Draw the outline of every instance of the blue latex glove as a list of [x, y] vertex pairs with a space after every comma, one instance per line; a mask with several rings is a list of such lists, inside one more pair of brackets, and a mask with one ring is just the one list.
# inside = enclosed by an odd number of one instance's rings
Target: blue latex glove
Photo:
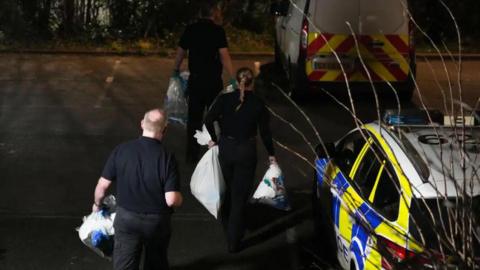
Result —
[[232, 87], [235, 91], [237, 88], [237, 80], [233, 78], [232, 77], [229, 81], [229, 84], [233, 86]]

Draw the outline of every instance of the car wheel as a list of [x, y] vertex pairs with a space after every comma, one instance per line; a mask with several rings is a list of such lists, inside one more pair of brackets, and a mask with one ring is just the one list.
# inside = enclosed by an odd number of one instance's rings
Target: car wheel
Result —
[[313, 218], [315, 238], [315, 242], [322, 257], [329, 262], [333, 264], [337, 264], [337, 247], [332, 215], [331, 216], [332, 208], [332, 196], [328, 186], [319, 187], [315, 177], [312, 192], [312, 204]]

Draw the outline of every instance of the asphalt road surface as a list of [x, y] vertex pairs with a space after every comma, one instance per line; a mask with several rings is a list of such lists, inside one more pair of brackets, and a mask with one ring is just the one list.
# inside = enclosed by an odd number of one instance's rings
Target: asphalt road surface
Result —
[[[111, 269], [110, 262], [100, 258], [81, 243], [75, 229], [91, 209], [94, 187], [105, 161], [113, 147], [119, 143], [140, 136], [140, 120], [146, 110], [162, 105], [173, 63], [172, 59], [153, 57], [137, 57], [0, 54], [0, 269]], [[274, 117], [272, 123], [274, 139], [306, 158], [307, 162], [281, 147], [277, 147], [278, 159], [286, 177], [286, 183], [293, 210], [285, 213], [264, 206], [252, 205], [250, 209], [248, 239], [249, 248], [236, 255], [228, 255], [220, 224], [189, 194], [189, 179], [194, 167], [184, 163], [185, 130], [182, 126], [170, 125], [165, 143], [176, 153], [180, 163], [185, 204], [173, 215], [170, 260], [172, 269], [325, 269], [329, 268], [315, 251], [318, 244], [313, 242], [310, 200], [313, 170], [307, 163], [314, 161], [314, 156], [305, 142], [286, 124]], [[317, 135], [297, 110], [272, 84], [285, 88], [285, 80], [268, 58], [258, 59], [235, 59], [234, 66], [254, 66], [255, 60], [262, 63], [257, 89], [274, 112], [295, 124], [313, 145], [318, 143]], [[314, 94], [302, 102], [301, 106], [318, 130], [319, 136], [326, 141], [336, 140], [354, 126], [352, 117], [339, 103], [351, 104], [341, 93], [334, 93], [339, 102], [324, 94]], [[440, 61], [423, 61], [418, 62], [418, 79], [420, 92], [405, 107], [427, 106], [445, 109], [442, 94], [458, 93], [455, 64], [449, 63], [444, 67]], [[468, 61], [463, 64], [462, 83], [462, 100], [471, 106], [477, 105], [480, 89], [480, 62]], [[374, 96], [368, 92], [354, 94], [354, 103], [359, 117], [366, 122], [378, 119]], [[259, 147], [258, 178], [262, 176], [268, 166], [264, 147]], [[380, 95], [379, 109], [396, 108], [395, 98], [390, 95]]]

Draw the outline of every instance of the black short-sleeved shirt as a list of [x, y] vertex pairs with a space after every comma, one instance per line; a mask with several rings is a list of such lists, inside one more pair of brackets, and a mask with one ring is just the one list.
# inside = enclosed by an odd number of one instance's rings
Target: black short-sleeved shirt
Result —
[[200, 19], [199, 21], [187, 26], [180, 40], [179, 45], [183, 50], [188, 50], [189, 64], [189, 68], [191, 75], [195, 76], [216, 77], [221, 77], [222, 71], [222, 65], [219, 53], [219, 49], [228, 47], [225, 31], [222, 27], [216, 24], [212, 20], [206, 19]]
[[174, 156], [166, 150], [161, 141], [143, 136], [137, 139], [127, 142], [120, 145], [115, 148], [109, 157], [102, 173], [102, 177], [116, 182], [117, 188], [117, 192], [116, 197], [118, 205], [128, 210], [140, 213], [171, 213], [172, 209], [166, 204], [165, 193], [172, 191], [179, 191], [180, 187], [180, 182], [177, 164]]

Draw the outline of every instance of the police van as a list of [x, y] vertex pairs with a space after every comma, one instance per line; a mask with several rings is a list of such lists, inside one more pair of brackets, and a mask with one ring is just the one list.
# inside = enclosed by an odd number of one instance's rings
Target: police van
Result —
[[480, 269], [480, 127], [477, 120], [472, 115], [459, 119], [437, 113], [412, 112], [403, 114], [390, 113], [385, 116], [385, 121], [366, 124], [354, 129], [335, 143], [319, 147], [314, 180], [313, 201], [315, 228], [322, 238], [317, 244], [323, 248], [324, 256], [339, 263], [343, 269], [363, 270], [368, 269], [444, 269]]
[[402, 98], [410, 99], [414, 88], [413, 79], [415, 75], [415, 51], [413, 29], [410, 19], [407, 0], [285, 0], [273, 3], [271, 11], [275, 16], [275, 60], [285, 71], [290, 83], [290, 94], [296, 96], [315, 86], [322, 86], [345, 87], [345, 79], [358, 85], [370, 86], [370, 80], [385, 88], [395, 87]]

